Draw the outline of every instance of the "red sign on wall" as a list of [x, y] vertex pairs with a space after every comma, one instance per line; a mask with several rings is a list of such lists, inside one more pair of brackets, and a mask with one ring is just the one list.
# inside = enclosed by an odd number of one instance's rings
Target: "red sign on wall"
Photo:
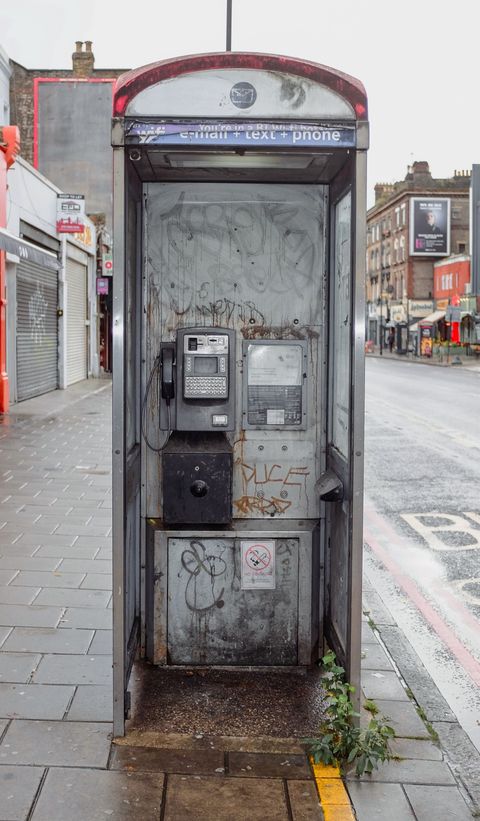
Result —
[[76, 194], [57, 194], [57, 211], [56, 228], [58, 233], [83, 233], [85, 229], [85, 199], [84, 195]]

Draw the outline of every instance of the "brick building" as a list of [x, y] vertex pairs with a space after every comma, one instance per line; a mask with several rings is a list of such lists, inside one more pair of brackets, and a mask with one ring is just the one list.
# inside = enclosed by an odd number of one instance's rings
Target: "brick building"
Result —
[[112, 205], [111, 152], [110, 144], [112, 87], [116, 78], [128, 69], [96, 69], [91, 41], [77, 41], [72, 57], [72, 69], [28, 69], [11, 59], [10, 98], [10, 118], [20, 129], [22, 156], [64, 192], [85, 194], [88, 212], [100, 228], [104, 225], [111, 234]]
[[[470, 172], [455, 172], [453, 178], [433, 179], [427, 162], [414, 162], [404, 180], [389, 184], [376, 184], [375, 189], [375, 205], [367, 212], [367, 252], [366, 269], [367, 337], [378, 345], [382, 328], [382, 344], [385, 340], [386, 328], [424, 317], [434, 310], [434, 265], [441, 257], [469, 253], [469, 208]], [[442, 228], [430, 234], [412, 221], [419, 219], [433, 208], [438, 210], [444, 221]]]

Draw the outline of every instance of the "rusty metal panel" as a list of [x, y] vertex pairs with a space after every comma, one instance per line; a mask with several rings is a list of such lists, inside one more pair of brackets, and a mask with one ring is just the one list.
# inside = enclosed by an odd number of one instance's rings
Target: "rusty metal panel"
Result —
[[168, 661], [172, 664], [296, 665], [298, 656], [298, 621], [299, 539], [275, 539], [275, 589], [242, 589], [241, 558], [241, 540], [227, 537], [210, 538], [209, 537], [168, 538]]
[[[233, 376], [237, 382], [236, 431], [227, 435], [234, 450], [233, 515], [240, 518], [276, 517], [281, 518], [319, 517], [319, 502], [314, 490], [322, 465], [322, 424], [324, 401], [321, 389], [324, 362], [325, 220], [327, 192], [325, 186], [196, 183], [174, 184], [157, 183], [145, 185], [145, 314], [146, 380], [151, 372], [162, 342], [174, 341], [177, 328], [217, 326], [236, 330], [238, 353], [244, 339], [305, 339], [307, 350], [307, 419], [305, 431], [268, 431], [268, 454], [264, 448], [265, 431], [242, 430], [242, 356], [237, 354]], [[162, 478], [160, 457], [151, 450], [146, 453], [147, 516], [162, 517]], [[145, 419], [149, 442], [155, 447], [164, 446], [167, 435], [159, 429], [158, 393], [152, 389], [146, 405]]]

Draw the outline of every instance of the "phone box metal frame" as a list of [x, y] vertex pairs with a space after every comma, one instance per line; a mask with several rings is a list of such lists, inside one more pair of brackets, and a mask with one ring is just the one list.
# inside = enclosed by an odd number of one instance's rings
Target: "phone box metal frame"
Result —
[[[334, 649], [359, 697], [363, 505], [364, 303], [366, 205], [367, 99], [361, 82], [341, 72], [303, 60], [272, 55], [229, 52], [170, 59], [124, 74], [115, 84], [112, 138], [114, 161], [113, 402], [113, 579], [114, 735], [123, 735], [131, 667], [138, 656], [163, 666], [310, 666], [328, 645]], [[200, 379], [184, 394], [182, 337], [194, 332], [229, 335], [228, 388], [220, 390], [214, 364], [207, 359], [200, 363]], [[247, 350], [251, 350], [253, 366], [248, 389]], [[205, 392], [197, 399], [190, 391], [201, 387]]]

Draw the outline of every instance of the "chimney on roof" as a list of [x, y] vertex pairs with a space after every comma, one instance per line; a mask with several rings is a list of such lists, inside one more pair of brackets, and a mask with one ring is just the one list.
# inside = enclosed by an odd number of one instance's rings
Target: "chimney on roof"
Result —
[[[92, 75], [94, 68], [94, 55], [92, 51], [92, 41], [85, 41], [85, 44], [81, 41], [76, 41], [76, 49], [72, 56], [72, 65], [74, 75], [78, 77], [88, 77]], [[85, 45], [85, 50], [83, 50], [83, 45]]]

